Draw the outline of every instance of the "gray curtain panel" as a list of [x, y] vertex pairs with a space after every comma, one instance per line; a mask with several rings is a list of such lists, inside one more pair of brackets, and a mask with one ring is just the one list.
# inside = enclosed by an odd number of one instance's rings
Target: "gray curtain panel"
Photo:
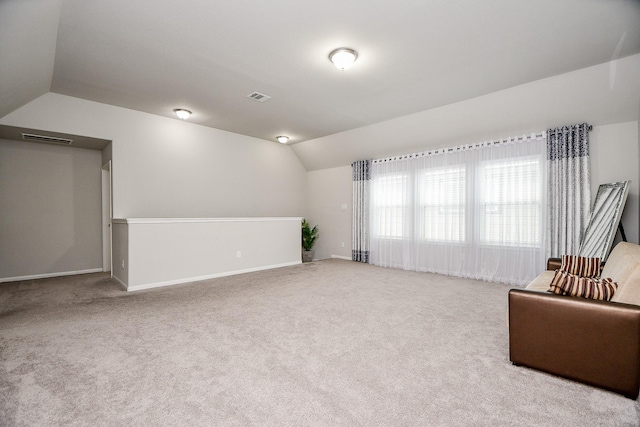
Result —
[[371, 173], [371, 160], [363, 160], [352, 163], [353, 177], [353, 204], [352, 235], [352, 260], [365, 263], [369, 263], [369, 197]]
[[589, 146], [589, 124], [578, 124], [547, 130], [548, 185], [547, 236], [549, 256], [554, 257], [577, 254], [582, 236], [589, 220], [590, 206], [590, 169]]

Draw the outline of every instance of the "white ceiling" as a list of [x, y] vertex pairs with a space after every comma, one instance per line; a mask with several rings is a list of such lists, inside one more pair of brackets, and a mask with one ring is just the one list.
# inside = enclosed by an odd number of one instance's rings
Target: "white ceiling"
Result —
[[[640, 52], [640, 1], [634, 0], [483, 0], [407, 0], [392, 2], [385, 0], [350, 1], [344, 0], [236, 0], [232, 1], [208, 0], [0, 0], [0, 57], [0, 117], [48, 91], [170, 117], [174, 108], [185, 108], [194, 112], [190, 122], [273, 141], [276, 135], [289, 135], [292, 143], [318, 138], [490, 93]], [[357, 49], [360, 58], [352, 68], [341, 73], [326, 58], [337, 46]], [[255, 90], [273, 97], [262, 104], [245, 97]]]

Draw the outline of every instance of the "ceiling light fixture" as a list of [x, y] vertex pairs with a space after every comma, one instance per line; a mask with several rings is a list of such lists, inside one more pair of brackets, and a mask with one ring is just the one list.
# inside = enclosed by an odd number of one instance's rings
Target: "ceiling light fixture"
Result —
[[329, 54], [329, 58], [335, 66], [339, 69], [343, 71], [348, 68], [354, 63], [358, 56], [357, 52], [355, 50], [348, 48], [338, 48], [333, 51]]
[[174, 109], [175, 114], [181, 119], [184, 120], [188, 119], [192, 113], [191, 111], [184, 109]]
[[277, 136], [276, 138], [279, 143], [285, 144], [289, 139], [289, 137], [287, 136]]

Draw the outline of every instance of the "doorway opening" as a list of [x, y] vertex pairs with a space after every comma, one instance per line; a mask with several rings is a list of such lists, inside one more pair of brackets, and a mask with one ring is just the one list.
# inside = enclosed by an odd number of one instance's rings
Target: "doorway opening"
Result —
[[112, 188], [111, 165], [111, 160], [102, 166], [101, 172], [102, 182], [102, 242], [103, 264], [103, 272], [110, 272], [113, 276], [112, 261], [112, 240], [111, 223], [113, 213], [112, 202]]

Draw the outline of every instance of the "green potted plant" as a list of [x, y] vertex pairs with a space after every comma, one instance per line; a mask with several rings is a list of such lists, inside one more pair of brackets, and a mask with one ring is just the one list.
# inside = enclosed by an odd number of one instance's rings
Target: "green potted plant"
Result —
[[308, 262], [312, 261], [313, 257], [313, 251], [312, 249], [318, 236], [318, 227], [317, 225], [312, 228], [308, 222], [303, 217], [302, 224], [302, 262]]

